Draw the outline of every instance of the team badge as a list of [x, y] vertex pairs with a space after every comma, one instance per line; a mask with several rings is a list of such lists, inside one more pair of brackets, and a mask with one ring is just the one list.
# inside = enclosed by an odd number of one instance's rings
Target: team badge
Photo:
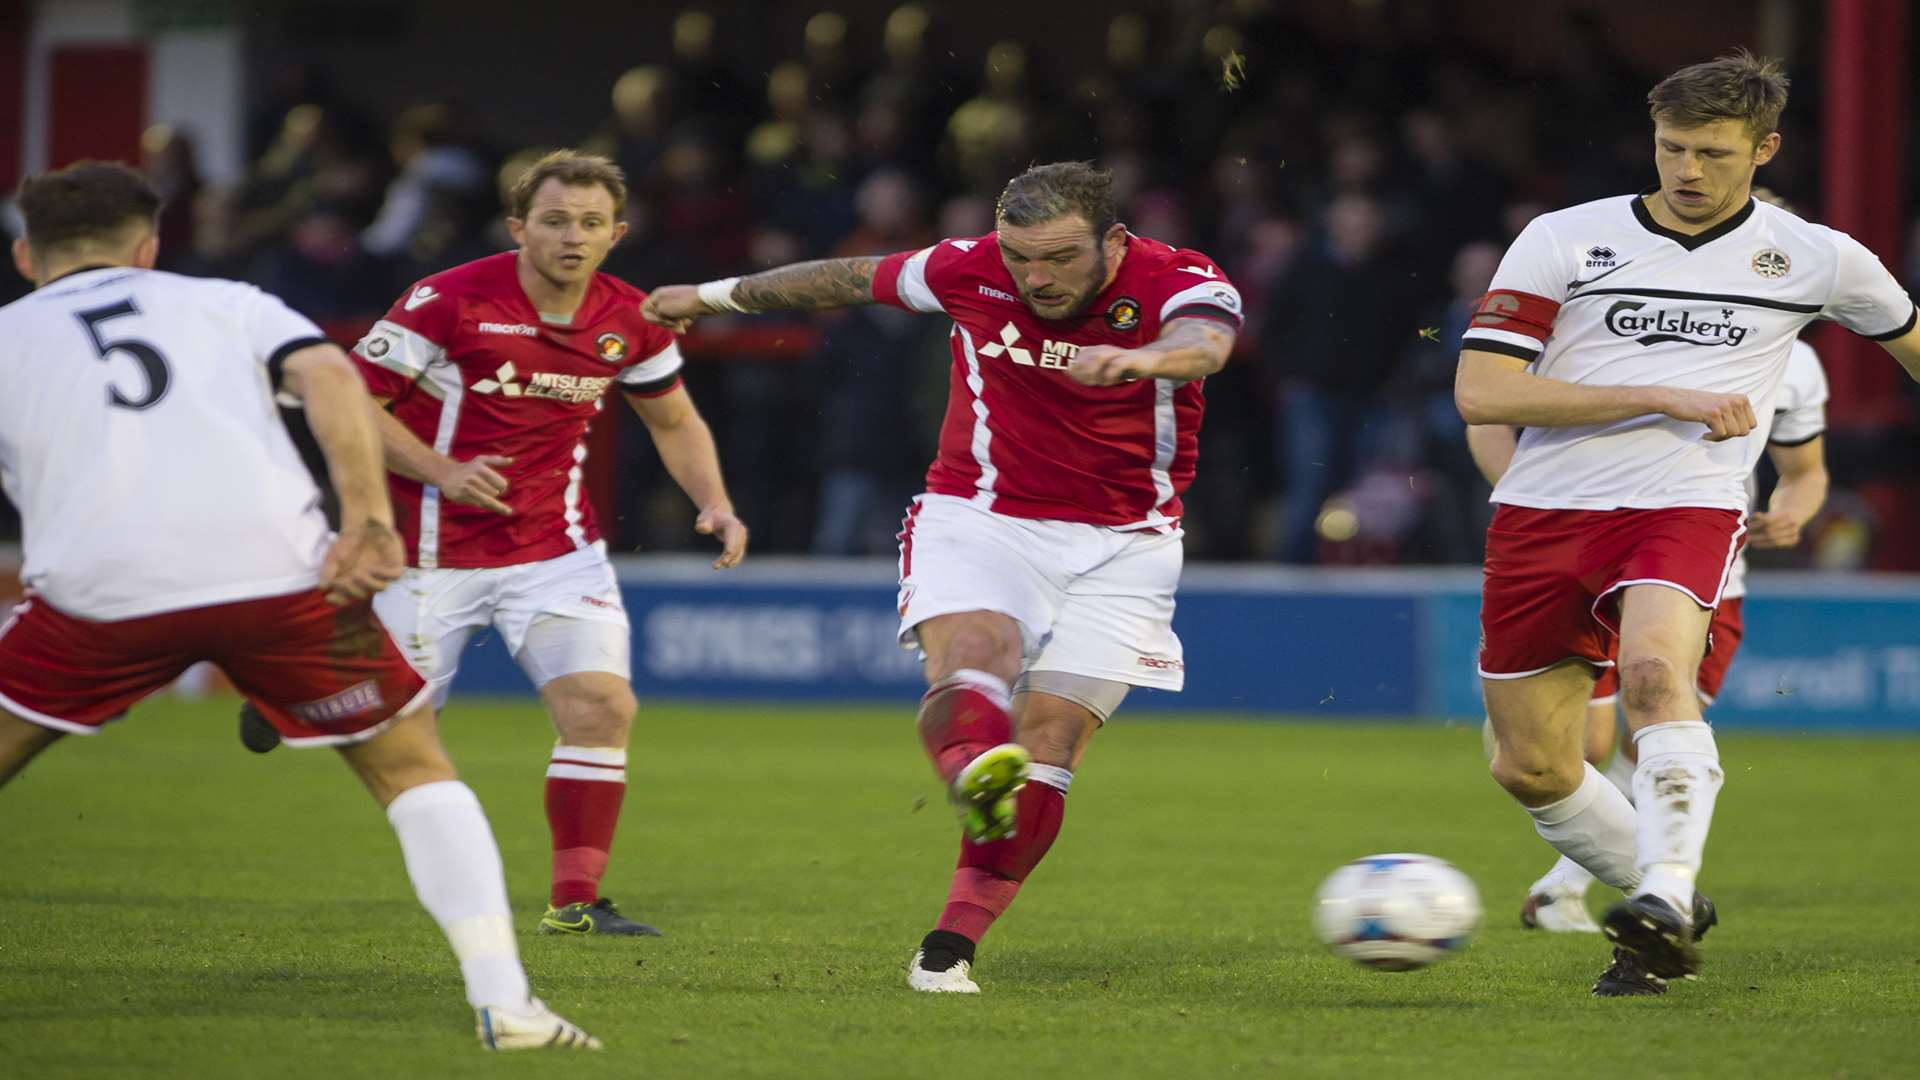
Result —
[[624, 360], [628, 352], [627, 342], [620, 334], [609, 332], [599, 336], [596, 343], [600, 359], [608, 363], [618, 363]]
[[1787, 254], [1776, 249], [1769, 248], [1757, 252], [1752, 258], [1751, 267], [1754, 272], [1764, 278], [1775, 279], [1786, 276], [1790, 269], [1790, 259]]
[[1124, 296], [1113, 301], [1106, 311], [1105, 320], [1107, 325], [1111, 330], [1123, 332], [1136, 328], [1141, 322], [1141, 308], [1139, 302], [1131, 297]]

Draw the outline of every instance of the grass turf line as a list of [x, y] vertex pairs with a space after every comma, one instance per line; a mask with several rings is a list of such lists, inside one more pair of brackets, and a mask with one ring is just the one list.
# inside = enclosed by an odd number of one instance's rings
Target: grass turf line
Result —
[[[454, 757], [486, 806], [502, 845], [525, 956], [539, 994], [610, 1044], [604, 1055], [482, 1055], [444, 941], [413, 899], [388, 825], [330, 751], [282, 751], [260, 760], [237, 747], [230, 703], [157, 702], [95, 739], [64, 739], [0, 795], [0, 1055], [10, 1076], [801, 1076], [876, 1077], [951, 1072], [1106, 1076], [1585, 1076], [1650, 1054], [1661, 1076], [1911, 1075], [1920, 954], [1910, 793], [1920, 782], [1913, 742], [1721, 733], [1728, 774], [1703, 884], [1723, 907], [1703, 979], [1656, 1000], [1592, 1001], [1586, 991], [1607, 957], [1601, 941], [1518, 930], [1519, 894], [1553, 857], [1483, 770], [1477, 731], [1443, 727], [1123, 717], [1098, 738], [1075, 784], [1060, 843], [980, 951], [981, 998], [927, 998], [904, 990], [901, 969], [942, 903], [957, 836], [902, 709], [644, 705], [607, 894], [667, 930], [664, 940], [555, 939], [530, 932], [544, 899], [548, 850], [540, 791], [551, 731], [532, 703], [455, 701], [443, 726]], [[1369, 973], [1324, 953], [1308, 927], [1311, 892], [1340, 861], [1383, 850], [1425, 851], [1455, 861], [1480, 884], [1489, 921], [1464, 953], [1427, 972]]]

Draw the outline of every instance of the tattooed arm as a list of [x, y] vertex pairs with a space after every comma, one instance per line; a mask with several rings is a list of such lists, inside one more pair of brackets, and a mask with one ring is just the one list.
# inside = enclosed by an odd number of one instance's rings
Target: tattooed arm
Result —
[[873, 279], [882, 259], [878, 257], [858, 257], [801, 262], [734, 279], [725, 279], [698, 286], [680, 285], [662, 287], [650, 293], [641, 310], [649, 320], [682, 332], [698, 317], [729, 311], [817, 310], [873, 303]]

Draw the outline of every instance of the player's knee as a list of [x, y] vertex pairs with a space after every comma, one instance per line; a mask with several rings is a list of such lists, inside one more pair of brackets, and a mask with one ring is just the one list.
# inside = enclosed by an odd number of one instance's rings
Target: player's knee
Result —
[[1010, 636], [1002, 628], [986, 623], [969, 623], [953, 630], [942, 644], [939, 656], [933, 658], [935, 668], [946, 673], [966, 669], [971, 669], [997, 673], [1011, 668], [1018, 669], [1020, 649], [1017, 630]]
[[1071, 768], [1085, 732], [1085, 724], [1082, 720], [1066, 717], [1050, 717], [1033, 724], [1023, 725], [1019, 735], [1020, 740], [1031, 753], [1033, 761], [1039, 764]]
[[430, 708], [423, 708], [396, 721], [366, 741], [341, 747], [340, 754], [383, 808], [402, 792], [427, 783], [456, 779], [457, 773], [438, 738]]
[[1621, 704], [1629, 713], [1638, 715], [1663, 714], [1691, 696], [1691, 690], [1682, 681], [1678, 667], [1664, 656], [1649, 655], [1623, 660], [1620, 665]]
[[610, 681], [589, 687], [573, 688], [554, 699], [552, 712], [557, 733], [567, 744], [587, 746], [625, 746], [638, 708], [637, 700], [627, 683]]
[[1542, 806], [1566, 797], [1577, 790], [1584, 774], [1577, 761], [1565, 762], [1542, 755], [1512, 753], [1503, 750], [1495, 755], [1489, 767], [1491, 776], [1510, 794], [1525, 806]]

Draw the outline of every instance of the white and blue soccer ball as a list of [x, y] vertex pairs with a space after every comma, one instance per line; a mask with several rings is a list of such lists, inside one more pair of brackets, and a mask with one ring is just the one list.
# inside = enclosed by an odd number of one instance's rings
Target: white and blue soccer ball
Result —
[[1464, 945], [1482, 918], [1482, 905], [1476, 888], [1466, 875], [1445, 860], [1423, 854], [1395, 853], [1364, 857], [1340, 867], [1322, 884], [1316, 896], [1314, 923], [1321, 938], [1334, 952], [1366, 967], [1386, 971], [1408, 971], [1428, 966]]

